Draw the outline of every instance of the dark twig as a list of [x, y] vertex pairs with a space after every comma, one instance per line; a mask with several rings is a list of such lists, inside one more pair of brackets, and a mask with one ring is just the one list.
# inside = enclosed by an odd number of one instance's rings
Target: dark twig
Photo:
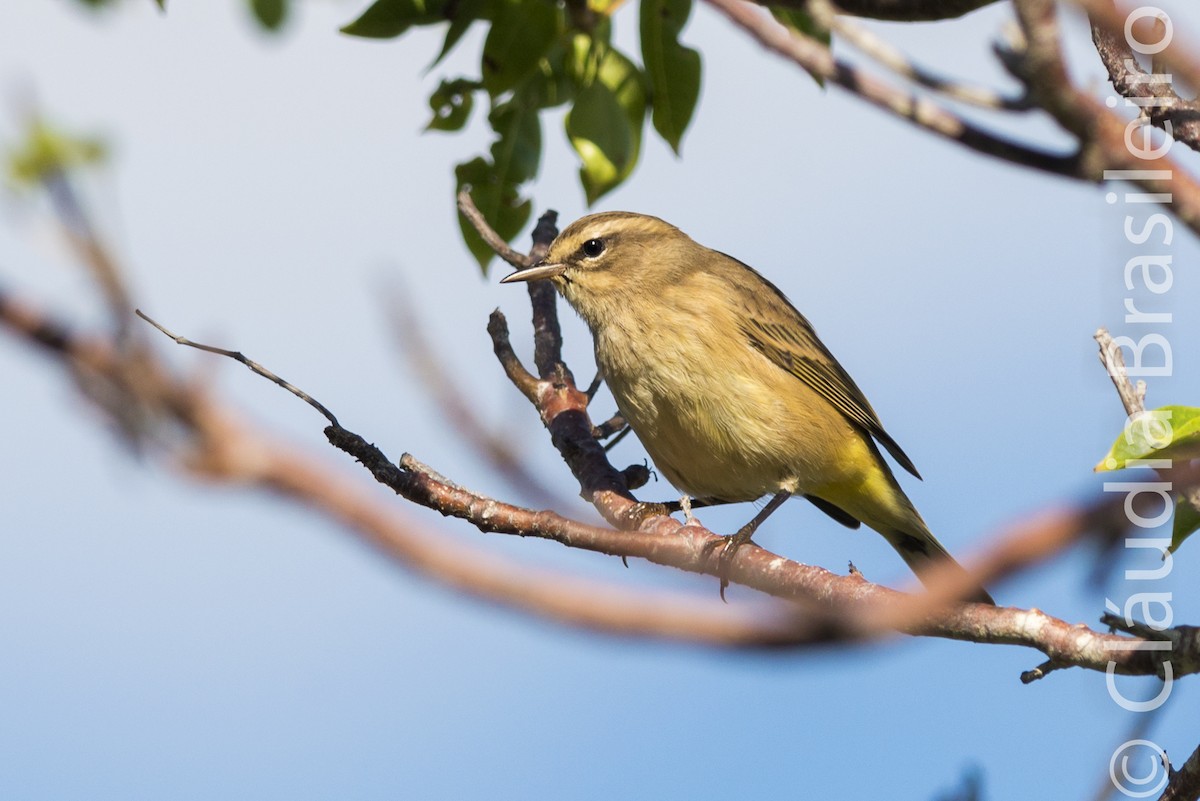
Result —
[[487, 327], [488, 332], [492, 340], [494, 353], [509, 379], [520, 392], [533, 404], [537, 401], [540, 384], [537, 378], [526, 369], [512, 347], [506, 319], [498, 309], [491, 313]]
[[[557, 312], [557, 295], [549, 281], [530, 281], [527, 286], [531, 303], [534, 345], [534, 363], [542, 380], [559, 379], [574, 385], [574, 380], [561, 358], [562, 339]], [[533, 232], [533, 247], [529, 256], [531, 264], [541, 260], [558, 232], [556, 226], [557, 213], [548, 210], [539, 220]]]
[[273, 382], [307, 403], [319, 412], [333, 425], [339, 425], [335, 416], [322, 404], [294, 385], [275, 374], [258, 363], [247, 358], [242, 353], [196, 342], [172, 332], [137, 308], [135, 314], [178, 344], [199, 350], [227, 357], [239, 362], [255, 373]]
[[612, 449], [624, 439], [632, 430], [632, 428], [626, 424], [622, 427], [610, 441], [605, 444], [604, 448], [606, 452], [610, 451]]
[[[956, 18], [999, 1], [997, 0], [840, 0], [839, 5], [840, 11], [853, 16], [872, 18], [893, 21], [930, 21]], [[806, 11], [806, 0], [770, 0], [761, 0], [763, 5], [779, 5]]]
[[1181, 767], [1172, 771], [1169, 781], [1158, 801], [1197, 801], [1200, 797], [1200, 747], [1196, 748]]
[[1020, 678], [1021, 683], [1028, 684], [1043, 678], [1051, 672], [1072, 666], [1070, 665], [1057, 662], [1053, 660], [1047, 660], [1035, 668], [1021, 673]]
[[629, 426], [623, 416], [618, 413], [612, 417], [596, 426], [593, 433], [596, 439], [605, 439], [623, 431]]
[[1128, 100], [1128, 105], [1138, 108], [1140, 114], [1154, 126], [1169, 131], [1174, 140], [1200, 151], [1200, 104], [1195, 100], [1185, 100], [1179, 96], [1171, 82], [1152, 79], [1149, 73], [1140, 66], [1124, 37], [1093, 21], [1092, 26], [1093, 41], [1116, 91]]

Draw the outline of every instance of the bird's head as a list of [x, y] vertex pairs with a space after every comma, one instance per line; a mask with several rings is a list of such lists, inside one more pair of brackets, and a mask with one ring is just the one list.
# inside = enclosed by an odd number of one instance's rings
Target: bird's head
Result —
[[580, 218], [564, 229], [551, 244], [545, 257], [535, 264], [504, 277], [502, 283], [549, 279], [569, 302], [591, 326], [602, 323], [607, 311], [647, 293], [660, 294], [669, 284], [678, 279], [694, 260], [688, 257], [689, 252], [699, 246], [677, 228], [656, 217], [627, 212], [604, 212]]

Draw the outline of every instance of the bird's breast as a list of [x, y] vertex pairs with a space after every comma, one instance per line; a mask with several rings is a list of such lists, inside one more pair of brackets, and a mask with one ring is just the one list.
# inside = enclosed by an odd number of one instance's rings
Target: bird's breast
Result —
[[826, 443], [838, 441], [836, 435], [844, 435], [845, 422], [803, 384], [768, 361], [745, 341], [734, 318], [695, 314], [673, 306], [654, 319], [641, 319], [632, 324], [608, 325], [594, 332], [597, 362], [621, 412], [644, 445], [656, 466], [677, 488], [694, 497], [739, 501], [754, 499], [783, 488], [800, 489], [828, 471], [828, 462], [837, 460]]

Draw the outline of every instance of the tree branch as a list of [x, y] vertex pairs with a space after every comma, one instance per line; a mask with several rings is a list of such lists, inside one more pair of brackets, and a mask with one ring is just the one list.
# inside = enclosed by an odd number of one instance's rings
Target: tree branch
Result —
[[1198, 747], [1178, 770], [1173, 770], [1166, 788], [1158, 801], [1197, 801], [1200, 797], [1200, 747]]
[[[999, 0], [844, 0], [838, 4], [842, 12], [854, 16], [901, 22], [933, 21], [956, 18], [994, 3]], [[778, 2], [762, 0], [762, 6], [779, 5], [806, 11], [806, 0], [778, 0]]]
[[962, 146], [1001, 160], [1060, 176], [1081, 177], [1081, 166], [1076, 155], [1061, 155], [1026, 146], [989, 132], [970, 123], [930, 100], [916, 96], [900, 87], [888, 84], [834, 57], [829, 47], [816, 39], [789, 30], [744, 0], [706, 0], [756, 39], [766, 48], [795, 63], [802, 68], [917, 126]]

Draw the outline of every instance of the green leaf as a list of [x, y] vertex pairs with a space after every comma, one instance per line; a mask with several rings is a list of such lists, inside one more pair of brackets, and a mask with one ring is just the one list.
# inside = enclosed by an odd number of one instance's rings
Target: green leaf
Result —
[[52, 128], [38, 120], [31, 126], [24, 142], [8, 155], [8, 171], [12, 180], [19, 186], [31, 187], [57, 177], [74, 169], [99, 163], [106, 157], [106, 148], [100, 140], [94, 138], [74, 137]]
[[597, 81], [581, 91], [566, 119], [566, 131], [572, 145], [582, 161], [580, 175], [589, 204], [620, 183], [622, 171], [630, 158], [633, 138], [627, 118], [611, 89]]
[[166, 0], [154, 0], [159, 9], [165, 12], [166, 10]]
[[450, 0], [445, 7], [445, 13], [451, 19], [440, 51], [432, 63], [426, 68], [427, 72], [433, 69], [444, 60], [459, 42], [474, 22], [482, 20], [491, 20], [494, 15], [489, 0]]
[[473, 106], [473, 92], [482, 87], [478, 82], [460, 78], [452, 81], [443, 80], [430, 97], [429, 104], [434, 114], [425, 130], [458, 131], [465, 125]]
[[556, 42], [544, 58], [539, 61], [534, 73], [526, 81], [522, 94], [539, 109], [551, 108], [562, 105], [575, 97], [576, 91], [576, 82], [568, 63], [567, 55], [570, 48], [570, 37], [565, 37]]
[[1200, 408], [1181, 406], [1165, 406], [1129, 420], [1108, 453], [1094, 469], [1099, 472], [1123, 469], [1132, 461], [1154, 459], [1193, 458], [1200, 455]]
[[654, 127], [678, 155], [683, 134], [692, 118], [699, 95], [701, 76], [701, 58], [697, 51], [680, 44], [678, 37], [691, 12], [692, 0], [640, 0], [640, 32], [643, 61], [651, 89], [652, 119]]
[[471, 24], [475, 22], [477, 18], [464, 15], [458, 15], [450, 22], [442, 47], [434, 60], [426, 70], [431, 70], [441, 63], [447, 55], [451, 52], [468, 30]]
[[278, 30], [285, 20], [288, 12], [287, 0], [250, 0], [251, 10], [258, 21], [266, 30]]
[[580, 177], [590, 205], [627, 178], [635, 166], [640, 152], [641, 134], [646, 112], [646, 93], [641, 73], [631, 61], [614, 49], [605, 47], [593, 79], [580, 90], [566, 119], [567, 135], [582, 162]]
[[[770, 11], [776, 20], [791, 30], [803, 36], [815, 39], [828, 47], [832, 41], [830, 30], [821, 26], [805, 11], [798, 8], [779, 6], [772, 6]], [[823, 76], [810, 72], [811, 77], [822, 87], [826, 84]]]
[[[530, 217], [532, 205], [529, 200], [521, 198], [515, 184], [502, 182], [491, 163], [480, 157], [456, 167], [457, 188], [456, 193], [469, 185], [472, 199], [491, 226], [504, 240], [510, 240], [518, 234]], [[465, 243], [485, 274], [489, 263], [494, 253], [478, 234], [466, 218], [460, 214], [459, 221]]]
[[1168, 553], [1174, 553], [1187, 538], [1200, 527], [1200, 512], [1195, 505], [1181, 494], [1177, 497], [1173, 525], [1172, 542], [1168, 549]]
[[561, 17], [558, 8], [547, 0], [501, 0], [497, 8], [496, 17], [485, 40], [482, 56], [481, 72], [484, 86], [493, 97], [515, 88], [535, 70], [539, 62], [552, 47], [560, 31]]
[[401, 35], [412, 26], [436, 23], [446, 19], [445, 11], [448, 0], [377, 0], [354, 21], [341, 28], [341, 32], [349, 35], [370, 38], [393, 38]]
[[541, 130], [537, 105], [529, 100], [529, 92], [519, 94], [511, 100], [495, 108], [489, 116], [489, 121], [498, 138], [491, 148], [494, 172], [502, 182], [517, 185], [536, 177], [541, 153]]

